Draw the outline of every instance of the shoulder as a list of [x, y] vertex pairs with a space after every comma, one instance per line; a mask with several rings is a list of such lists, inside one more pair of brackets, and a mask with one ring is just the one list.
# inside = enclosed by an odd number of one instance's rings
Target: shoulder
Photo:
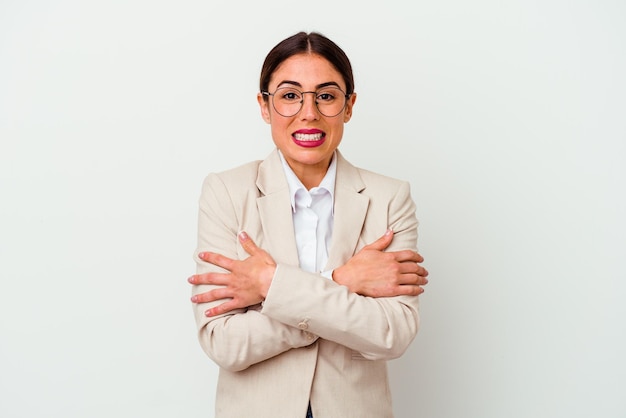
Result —
[[210, 181], [219, 181], [229, 185], [248, 184], [250, 181], [254, 184], [258, 175], [259, 167], [263, 160], [255, 160], [257, 161], [252, 161], [234, 168], [233, 168], [220, 172], [209, 173], [205, 178], [205, 182]]
[[340, 168], [338, 172], [337, 184], [347, 185], [354, 188], [361, 193], [367, 195], [373, 195], [381, 197], [387, 195], [391, 196], [395, 195], [401, 190], [408, 190], [410, 187], [407, 181], [382, 174], [366, 169], [359, 167], [353, 165], [340, 155]]
[[278, 152], [275, 148], [264, 160], [255, 160], [225, 171], [212, 173], [205, 177], [205, 184], [212, 184], [217, 183], [221, 184], [230, 191], [246, 191], [251, 189], [258, 190], [258, 187], [271, 185], [270, 189], [278, 187], [276, 184], [277, 178], [284, 177], [284, 173]]
[[369, 187], [399, 187], [405, 184], [409, 185], [407, 181], [371, 171], [366, 169], [360, 168], [356, 168], [365, 184]]
[[256, 182], [259, 166], [263, 162], [259, 160], [250, 162], [221, 172], [213, 172], [206, 175], [202, 184], [201, 200], [208, 204], [214, 205], [216, 201], [230, 201], [233, 205], [237, 206], [238, 202], [244, 201], [248, 198], [257, 196], [258, 190], [256, 186]]
[[411, 194], [411, 188], [409, 182], [404, 180], [373, 172], [369, 170], [358, 169], [366, 188], [360, 193], [369, 197], [372, 204], [381, 204], [387, 207], [391, 211], [397, 210], [397, 206], [403, 206], [408, 205], [413, 207], [414, 203]]

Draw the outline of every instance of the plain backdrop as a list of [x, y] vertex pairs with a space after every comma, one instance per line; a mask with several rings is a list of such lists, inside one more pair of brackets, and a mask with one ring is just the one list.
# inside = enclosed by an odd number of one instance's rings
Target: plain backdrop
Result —
[[334, 40], [350, 55], [355, 71], [358, 100], [339, 149], [356, 165], [410, 181], [420, 221], [420, 250], [432, 275], [421, 303], [422, 329], [404, 357], [389, 363], [397, 418], [451, 418], [626, 417], [626, 268], [626, 4], [621, 0], [401, 1], [158, 1], [0, 0], [0, 415], [4, 418], [212, 417], [217, 370], [197, 344], [186, 278], [194, 272], [197, 203], [204, 175], [269, 155], [273, 145], [256, 103], [259, 70], [266, 53], [280, 40], [300, 30], [322, 32]]

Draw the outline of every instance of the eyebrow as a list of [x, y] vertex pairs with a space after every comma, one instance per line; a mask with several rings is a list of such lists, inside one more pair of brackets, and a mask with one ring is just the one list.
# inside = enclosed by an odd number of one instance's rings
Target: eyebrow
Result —
[[[333, 81], [323, 83], [319, 84], [316, 86], [316, 90], [322, 88], [329, 86], [336, 86], [336, 87], [341, 89], [341, 87], [337, 83]], [[302, 88], [302, 86], [300, 82], [289, 80], [284, 80], [279, 83], [277, 87], [280, 87], [284, 84], [289, 84]]]

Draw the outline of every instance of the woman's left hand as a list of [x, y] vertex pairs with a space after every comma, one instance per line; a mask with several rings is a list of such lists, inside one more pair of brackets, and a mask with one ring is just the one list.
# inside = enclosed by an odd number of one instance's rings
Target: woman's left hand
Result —
[[202, 260], [228, 270], [228, 273], [208, 273], [194, 275], [188, 278], [189, 283], [196, 285], [207, 284], [221, 286], [208, 292], [197, 294], [192, 297], [191, 302], [200, 303], [212, 302], [217, 300], [231, 298], [230, 300], [205, 311], [205, 316], [214, 316], [226, 313], [236, 309], [245, 308], [262, 302], [265, 298], [276, 268], [276, 264], [272, 257], [265, 251], [259, 248], [245, 232], [241, 232], [238, 236], [239, 240], [243, 247], [250, 256], [244, 260], [235, 260], [217, 253], [203, 252], [198, 255]]

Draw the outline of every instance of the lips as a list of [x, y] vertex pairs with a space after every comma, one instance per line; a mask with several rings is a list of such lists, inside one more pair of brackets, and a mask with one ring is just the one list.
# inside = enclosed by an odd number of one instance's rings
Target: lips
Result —
[[292, 134], [292, 140], [298, 145], [303, 147], [310, 148], [317, 147], [324, 143], [326, 135], [323, 131], [316, 129], [303, 129], [297, 131]]

